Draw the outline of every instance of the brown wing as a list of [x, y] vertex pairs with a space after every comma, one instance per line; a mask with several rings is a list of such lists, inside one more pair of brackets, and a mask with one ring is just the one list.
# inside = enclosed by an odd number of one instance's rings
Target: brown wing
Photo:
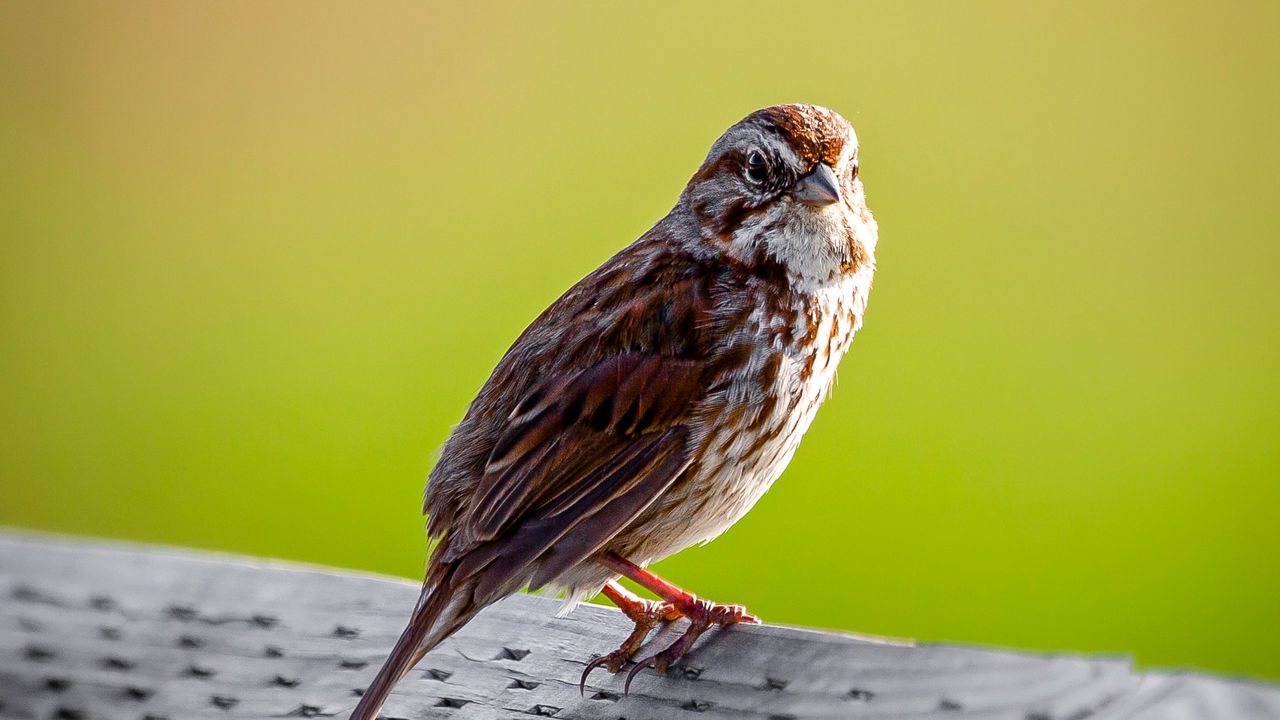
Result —
[[477, 595], [522, 576], [535, 589], [595, 553], [658, 498], [689, 466], [690, 411], [707, 395], [711, 379], [708, 274], [683, 258], [655, 258], [647, 277], [628, 267], [631, 283], [610, 283], [619, 268], [607, 265], [560, 300], [519, 340], [508, 357], [521, 352], [524, 341], [540, 336], [551, 316], [573, 324], [575, 332], [556, 338], [556, 348], [540, 353], [549, 367], [530, 368], [543, 379], [528, 387], [503, 423], [472, 492], [449, 522], [449, 542], [442, 546], [437, 561], [457, 564], [457, 571], [467, 577], [485, 570]]
[[454, 530], [458, 538], [440, 559], [447, 563], [468, 555], [466, 564], [495, 564], [493, 576], [504, 576], [538, 559], [530, 585], [538, 587], [600, 548], [665, 490], [689, 464], [687, 414], [690, 405], [704, 394], [702, 362], [624, 352], [566, 378], [554, 378], [539, 386], [517, 407], [492, 452], [465, 518]]
[[[628, 353], [609, 358], [565, 380], [555, 380], [536, 390], [518, 406], [492, 452], [474, 499], [473, 512], [465, 528], [472, 538], [490, 541], [509, 526], [512, 518], [536, 512], [553, 518], [580, 501], [591, 489], [603, 469], [638, 456], [681, 420], [691, 401], [700, 394], [701, 362]], [[615, 490], [625, 493], [638, 479], [628, 477]]]

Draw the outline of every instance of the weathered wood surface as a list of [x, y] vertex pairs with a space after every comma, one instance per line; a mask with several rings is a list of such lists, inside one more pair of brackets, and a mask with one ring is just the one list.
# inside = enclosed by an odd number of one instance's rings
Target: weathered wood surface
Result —
[[[417, 593], [414, 585], [401, 581], [222, 556], [0, 533], [0, 718], [171, 720], [215, 718], [345, 717], [396, 637]], [[581, 697], [576, 682], [587, 659], [614, 646], [629, 628], [616, 611], [585, 605], [568, 618], [554, 618], [557, 601], [521, 595], [492, 607], [429, 656], [402, 684], [383, 712], [386, 718], [463, 720], [536, 716], [612, 720], [747, 718], [1009, 718], [1013, 720], [1082, 720], [1086, 718], [1280, 718], [1280, 688], [1203, 676], [1134, 672], [1124, 659], [1037, 655], [954, 646], [892, 644], [778, 626], [740, 627], [711, 634], [666, 677], [643, 673], [624, 699], [619, 678], [599, 670]]]

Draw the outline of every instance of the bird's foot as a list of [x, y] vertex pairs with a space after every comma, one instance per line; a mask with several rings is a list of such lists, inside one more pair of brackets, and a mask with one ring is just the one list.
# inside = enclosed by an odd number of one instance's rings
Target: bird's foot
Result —
[[759, 620], [748, 613], [743, 606], [737, 605], [717, 604], [688, 595], [688, 602], [675, 605], [681, 614], [690, 619], [690, 624], [684, 633], [665, 649], [645, 659], [638, 661], [628, 674], [624, 686], [624, 694], [629, 693], [630, 684], [637, 674], [648, 667], [661, 674], [665, 674], [670, 666], [686, 654], [702, 634], [713, 625], [723, 627], [737, 623], [758, 624]]
[[635, 623], [634, 629], [616, 650], [596, 658], [586, 665], [580, 680], [580, 692], [585, 693], [585, 683], [591, 672], [603, 665], [610, 673], [616, 673], [630, 663], [631, 659], [641, 647], [651, 631], [662, 623], [674, 621], [683, 615], [671, 602], [643, 599], [629, 592], [615, 582], [609, 582], [603, 589], [604, 594], [617, 605], [624, 615]]
[[623, 691], [628, 691], [632, 680], [640, 670], [649, 667], [663, 674], [676, 661], [685, 655], [703, 633], [713, 625], [722, 627], [739, 623], [756, 624], [760, 621], [739, 605], [718, 604], [700, 599], [613, 552], [605, 552], [598, 558], [601, 564], [631, 579], [662, 598], [661, 602], [641, 599], [611, 580], [602, 590], [637, 626], [618, 649], [588, 663], [580, 679], [580, 690], [585, 694], [585, 684], [590, 672], [604, 665], [614, 674], [628, 665], [652, 629], [662, 622], [669, 622], [683, 616], [689, 619], [690, 625], [679, 638], [664, 650], [637, 663], [629, 672]]

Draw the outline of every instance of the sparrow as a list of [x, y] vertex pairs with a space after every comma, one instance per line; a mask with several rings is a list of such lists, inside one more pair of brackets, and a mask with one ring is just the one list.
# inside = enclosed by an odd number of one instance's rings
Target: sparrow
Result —
[[[508, 350], [444, 445], [424, 492], [428, 535], [432, 544], [421, 594], [406, 627], [350, 718], [373, 720], [393, 687], [421, 658], [487, 606], [521, 588], [562, 590], [569, 607], [602, 591], [636, 626], [620, 647], [588, 663], [580, 682], [602, 664], [614, 673], [630, 665], [626, 686], [642, 668], [664, 673], [710, 627], [758, 621], [741, 606], [713, 603], [680, 589], [645, 569], [650, 563], [720, 535], [747, 512], [783, 472], [833, 384], [838, 364], [862, 323], [875, 266], [877, 226], [866, 206], [854, 130], [844, 117], [824, 107], [791, 103], [757, 110], [729, 128], [716, 142], [665, 218], [563, 294], [528, 326]], [[635, 659], [653, 627], [683, 617], [690, 625], [671, 645], [645, 659]], [[660, 598], [643, 600], [618, 583], [625, 576]]]

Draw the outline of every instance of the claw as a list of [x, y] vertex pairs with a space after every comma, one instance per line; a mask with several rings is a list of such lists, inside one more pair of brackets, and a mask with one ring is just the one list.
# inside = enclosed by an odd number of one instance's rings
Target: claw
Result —
[[629, 671], [624, 684], [624, 696], [629, 695], [629, 689], [632, 681], [639, 672], [646, 668], [653, 667], [656, 669], [656, 655], [640, 661]]
[[585, 684], [591, 672], [603, 665], [612, 673], [616, 673], [630, 663], [630, 656], [625, 646], [594, 659], [585, 667], [580, 680], [580, 694], [585, 695]]
[[701, 619], [692, 623], [686, 631], [669, 646], [663, 650], [644, 660], [637, 662], [636, 666], [629, 671], [624, 687], [624, 695], [628, 693], [630, 684], [636, 675], [644, 668], [653, 668], [658, 674], [665, 674], [671, 665], [684, 656], [692, 647], [697, 640], [711, 625], [708, 621]]
[[580, 679], [580, 694], [585, 698], [585, 685], [589, 676], [594, 670], [608, 662], [612, 653], [606, 655], [602, 655], [589, 662], [583, 672]]

